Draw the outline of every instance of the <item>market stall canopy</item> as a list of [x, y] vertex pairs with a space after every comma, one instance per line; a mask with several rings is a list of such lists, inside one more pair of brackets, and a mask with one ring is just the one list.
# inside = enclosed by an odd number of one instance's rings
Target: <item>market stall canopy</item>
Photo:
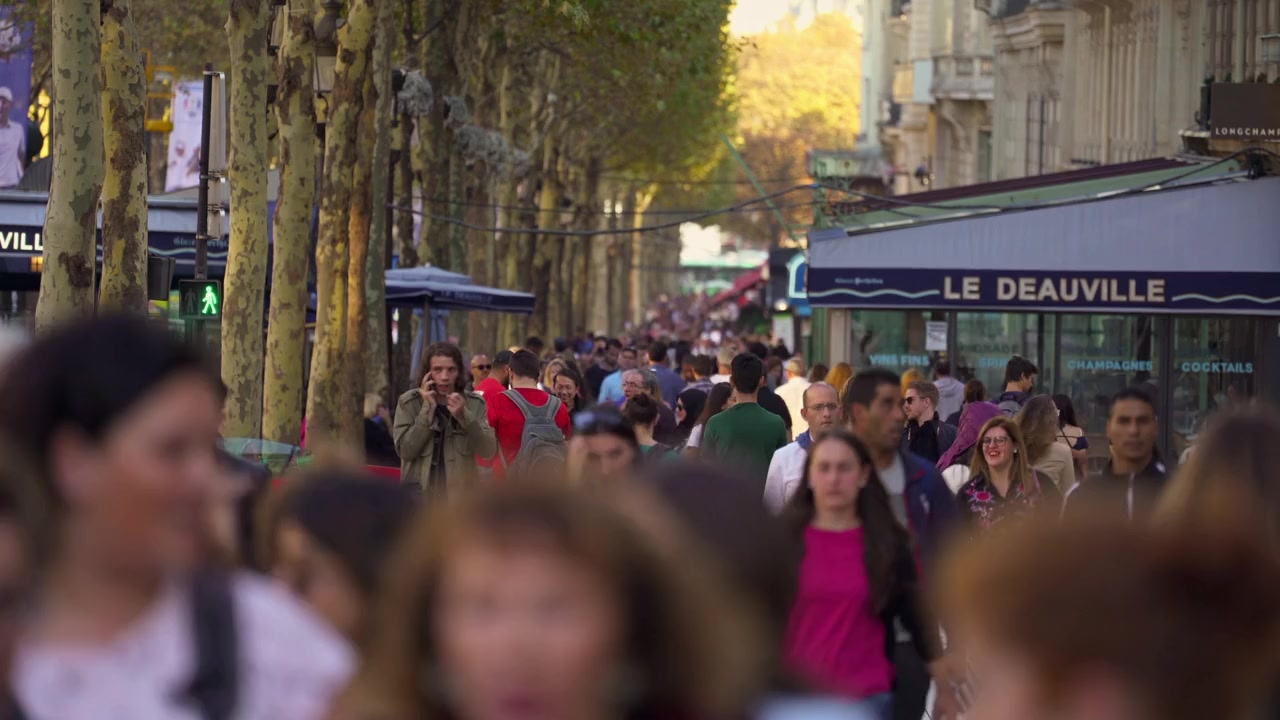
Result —
[[764, 282], [764, 270], [767, 265], [763, 264], [759, 267], [743, 273], [736, 278], [732, 286], [720, 292], [712, 298], [710, 306], [714, 307], [741, 296], [748, 291]]
[[468, 276], [431, 267], [392, 269], [386, 272], [386, 291], [388, 304], [417, 305], [428, 303], [435, 309], [460, 310], [476, 310], [528, 314], [533, 312], [535, 301], [533, 294], [475, 285]]
[[1192, 184], [1174, 183], [1024, 209], [979, 210], [963, 216], [880, 229], [862, 227], [819, 230], [809, 233], [808, 295], [813, 306], [884, 308], [959, 307], [977, 309], [1069, 312], [1136, 311], [1172, 313], [1280, 315], [1280, 177], [1244, 178], [1234, 174]]

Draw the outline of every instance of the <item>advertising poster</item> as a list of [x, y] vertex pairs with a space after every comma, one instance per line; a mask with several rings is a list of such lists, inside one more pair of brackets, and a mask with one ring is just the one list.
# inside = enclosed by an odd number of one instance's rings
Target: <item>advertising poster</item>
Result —
[[31, 104], [31, 80], [33, 56], [31, 44], [31, 28], [10, 20], [4, 9], [0, 9], [0, 188], [14, 187], [20, 182], [32, 154], [39, 150], [39, 138], [29, 138], [28, 110]]
[[169, 136], [165, 192], [171, 192], [193, 188], [199, 186], [199, 166], [203, 101], [203, 80], [176, 82], [172, 113], [173, 129]]

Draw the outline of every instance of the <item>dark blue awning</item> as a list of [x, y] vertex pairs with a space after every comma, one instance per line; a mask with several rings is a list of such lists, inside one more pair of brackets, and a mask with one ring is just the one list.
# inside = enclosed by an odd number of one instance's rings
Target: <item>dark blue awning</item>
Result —
[[388, 272], [386, 293], [388, 304], [419, 306], [429, 302], [433, 308], [455, 310], [478, 310], [527, 314], [534, 311], [535, 298], [531, 294], [476, 285], [426, 281], [406, 282], [392, 280]]
[[810, 232], [806, 292], [813, 306], [864, 308], [955, 308], [1057, 312], [1118, 312], [1280, 315], [1280, 176], [1167, 188], [1024, 209], [970, 212], [951, 219], [905, 223], [897, 227], [819, 230]]

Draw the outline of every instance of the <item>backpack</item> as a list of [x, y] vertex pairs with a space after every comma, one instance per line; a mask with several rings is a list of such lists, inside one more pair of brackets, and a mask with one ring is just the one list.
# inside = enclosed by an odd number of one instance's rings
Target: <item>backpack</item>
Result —
[[540, 472], [555, 471], [563, 467], [567, 459], [567, 445], [565, 435], [556, 423], [556, 418], [562, 402], [553, 395], [548, 394], [548, 401], [544, 406], [538, 407], [533, 405], [514, 389], [507, 389], [503, 394], [510, 399], [522, 413], [525, 421], [519, 450], [513, 462], [509, 466], [504, 452], [499, 447], [499, 455], [506, 470], [524, 477]]
[[997, 406], [1004, 416], [1010, 418], [1014, 418], [1018, 415], [1022, 408], [1024, 401], [1020, 401], [1011, 393], [1003, 393], [998, 400]]

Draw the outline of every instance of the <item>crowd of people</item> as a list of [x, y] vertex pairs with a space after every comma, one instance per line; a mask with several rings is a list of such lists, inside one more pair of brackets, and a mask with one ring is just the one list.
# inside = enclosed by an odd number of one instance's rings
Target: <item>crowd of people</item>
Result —
[[750, 341], [699, 354], [663, 343], [594, 339], [588, 348], [526, 346], [467, 358], [457, 346], [439, 342], [424, 352], [422, 376], [390, 406], [373, 397], [366, 404], [366, 443], [401, 462], [399, 483], [337, 463], [272, 477], [218, 449], [224, 387], [199, 352], [144, 319], [102, 317], [45, 334], [0, 357], [0, 649], [3, 718], [173, 720], [623, 720], [947, 720], [1260, 720], [1280, 713], [1280, 481], [1280, 417], [1264, 406], [1224, 412], [1177, 471], [1168, 474], [1155, 447], [1156, 409], [1140, 386], [1118, 393], [1109, 409], [1107, 466], [1088, 476], [1070, 406], [1035, 392], [1036, 367], [1011, 358], [1003, 391], [988, 403], [984, 389], [951, 380], [944, 361], [932, 381], [876, 368], [806, 368], [803, 359]]

